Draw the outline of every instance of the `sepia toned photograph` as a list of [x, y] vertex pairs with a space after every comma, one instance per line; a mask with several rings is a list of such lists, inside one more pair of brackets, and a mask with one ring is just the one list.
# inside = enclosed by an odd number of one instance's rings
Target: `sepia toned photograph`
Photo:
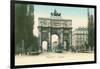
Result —
[[96, 17], [95, 10], [96, 10], [94, 6], [92, 7], [84, 6], [84, 4], [81, 8], [81, 6], [77, 6], [65, 5], [61, 6], [57, 4], [58, 5], [51, 4], [50, 6], [50, 2], [47, 6], [47, 4], [40, 3], [42, 4], [34, 3], [34, 2], [30, 4], [30, 3], [15, 2], [14, 5], [14, 14], [16, 14], [12, 17], [14, 17], [14, 51], [14, 61], [15, 66], [28, 65], [32, 65], [51, 64], [66, 63], [67, 66], [67, 63], [84, 62], [95, 62], [96, 58], [95, 59], [96, 53], [96, 30]]

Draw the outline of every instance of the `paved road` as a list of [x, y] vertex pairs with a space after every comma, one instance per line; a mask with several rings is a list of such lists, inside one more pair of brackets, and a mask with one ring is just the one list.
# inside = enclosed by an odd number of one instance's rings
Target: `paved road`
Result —
[[93, 61], [94, 59], [94, 54], [92, 53], [73, 53], [67, 52], [65, 53], [44, 53], [40, 55], [36, 56], [31, 56], [33, 55], [29, 56], [25, 56], [27, 55], [21, 56], [15, 56], [15, 65], [26, 65], [30, 64], [28, 65], [33, 64], [33, 65], [36, 64], [42, 64], [55, 63], [62, 63], [67, 62], [65, 63], [70, 62], [74, 62], [87, 61]]

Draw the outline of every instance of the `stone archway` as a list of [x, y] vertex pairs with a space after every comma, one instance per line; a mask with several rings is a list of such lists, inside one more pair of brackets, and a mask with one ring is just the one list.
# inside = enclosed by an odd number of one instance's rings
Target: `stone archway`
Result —
[[[42, 45], [42, 41], [45, 40], [49, 43], [47, 43], [48, 45], [47, 50], [48, 52], [52, 52], [52, 34], [57, 34], [59, 37], [59, 50], [60, 48], [62, 52], [64, 49], [64, 41], [68, 41], [66, 43], [67, 45], [65, 46], [69, 46], [67, 47], [72, 46], [72, 20], [68, 19], [62, 19], [61, 16], [61, 12], [60, 14], [54, 11], [55, 12], [51, 14], [50, 18], [44, 18], [40, 17], [38, 18], [39, 26], [38, 25], [39, 33], [39, 51], [43, 52]], [[55, 43], [56, 45], [56, 42]]]
[[66, 41], [64, 41], [64, 50], [66, 50], [66, 45], [67, 47]]
[[42, 41], [42, 44], [43, 52], [47, 52], [48, 44], [48, 42], [46, 41]]
[[60, 43], [59, 44], [59, 39], [60, 39], [58, 35], [56, 34], [52, 34], [51, 39], [51, 41], [52, 51], [55, 52]]

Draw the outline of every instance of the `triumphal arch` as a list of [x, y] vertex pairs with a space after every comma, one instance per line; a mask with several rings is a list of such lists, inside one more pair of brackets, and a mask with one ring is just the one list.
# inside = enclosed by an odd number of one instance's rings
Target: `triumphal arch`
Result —
[[[38, 20], [39, 26], [38, 24], [39, 34], [39, 48], [41, 52], [43, 51], [42, 42], [42, 41], [46, 40], [44, 41], [47, 41], [47, 51], [51, 52], [53, 49], [52, 50], [51, 38], [52, 33], [53, 34], [57, 34], [59, 38], [59, 44], [57, 49], [61, 50], [59, 51], [65, 51], [63, 50], [68, 51], [70, 46], [72, 46], [72, 20], [70, 19], [64, 19], [61, 17], [61, 13], [58, 13], [55, 9], [53, 13], [52, 11], [49, 18], [39, 17]], [[65, 41], [66, 44], [64, 44]]]

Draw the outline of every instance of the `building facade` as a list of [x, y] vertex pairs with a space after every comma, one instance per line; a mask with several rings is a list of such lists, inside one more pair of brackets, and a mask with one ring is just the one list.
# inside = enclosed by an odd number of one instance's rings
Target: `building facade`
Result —
[[74, 30], [72, 34], [72, 46], [77, 50], [75, 51], [79, 51], [86, 50], [88, 42], [88, 29], [86, 28], [78, 28]]

